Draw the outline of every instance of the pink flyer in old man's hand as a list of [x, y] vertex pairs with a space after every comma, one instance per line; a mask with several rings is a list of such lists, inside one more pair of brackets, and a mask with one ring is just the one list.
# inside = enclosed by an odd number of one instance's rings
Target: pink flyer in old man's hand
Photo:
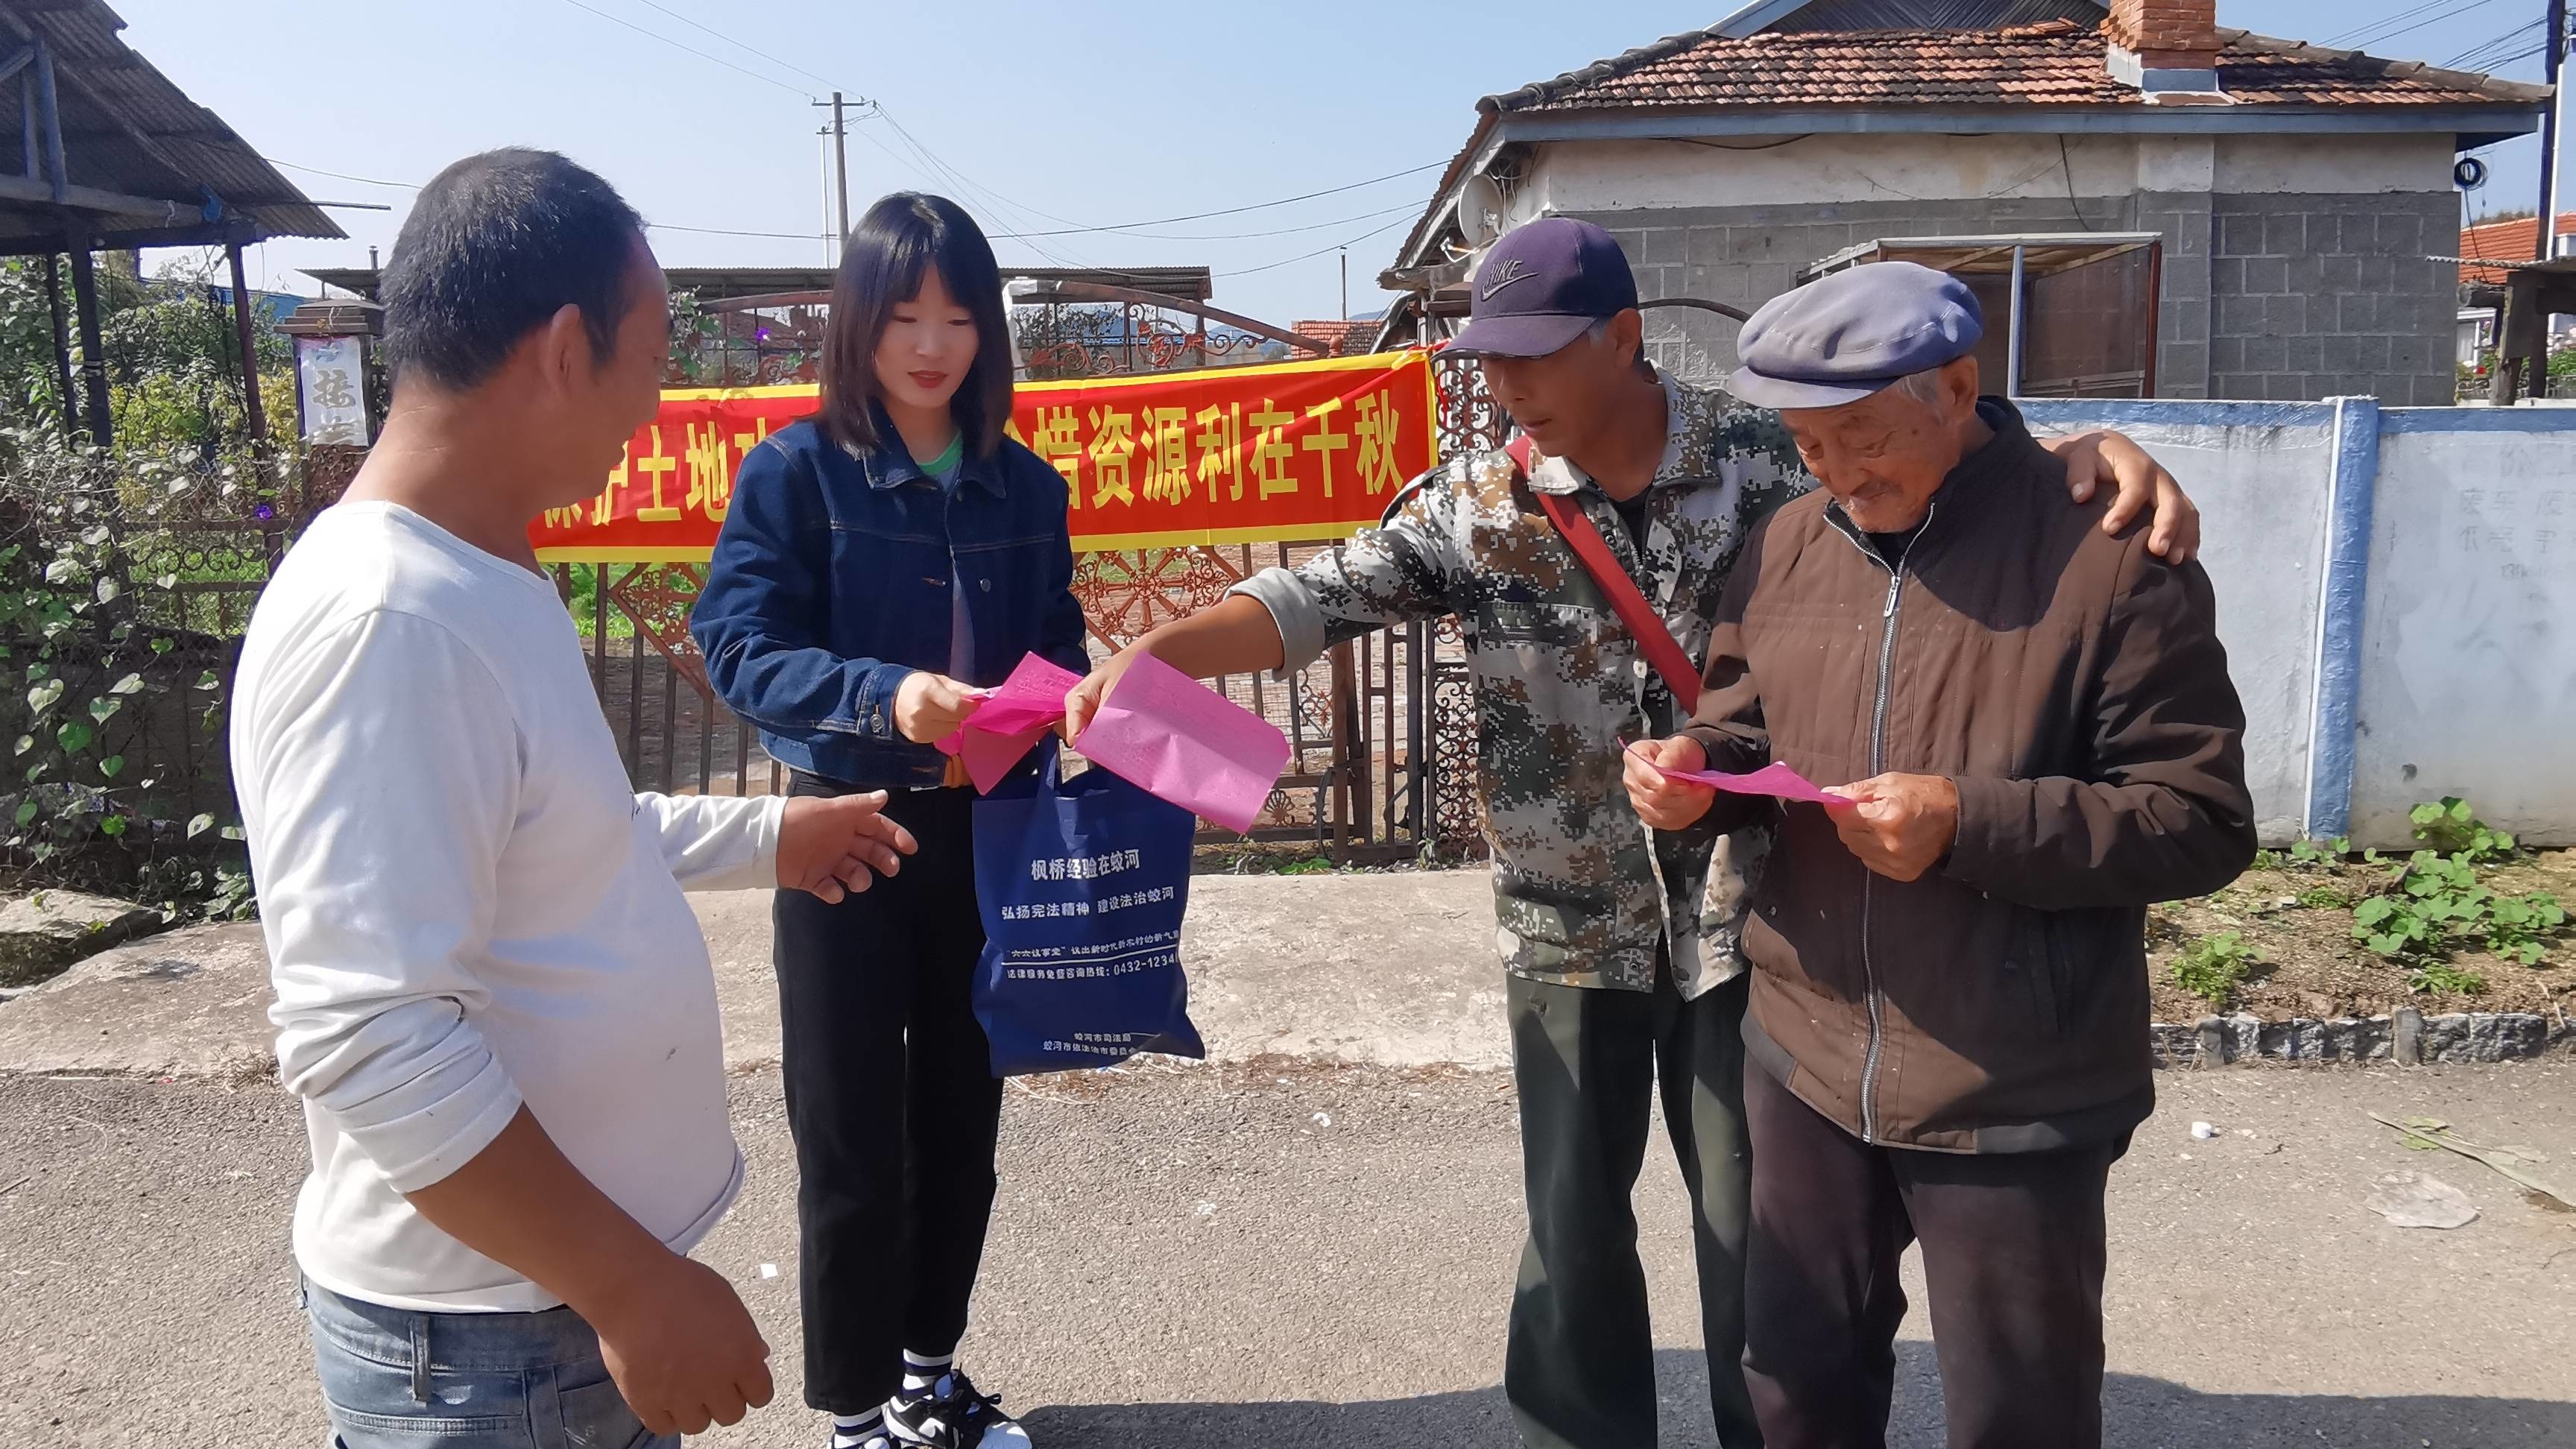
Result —
[[[1770, 796], [1786, 801], [1817, 803], [1827, 805], [1846, 805], [1852, 803], [1844, 797], [1829, 794], [1784, 763], [1775, 762], [1758, 770], [1741, 774], [1719, 772], [1660, 769], [1668, 778], [1696, 783], [1729, 793]], [[1629, 749], [1652, 765], [1652, 760], [1636, 745]]]
[[1289, 745], [1281, 730], [1151, 655], [1140, 654], [1111, 690], [1074, 745], [1085, 757], [1153, 794], [1236, 831], [1249, 831], [1289, 760]]

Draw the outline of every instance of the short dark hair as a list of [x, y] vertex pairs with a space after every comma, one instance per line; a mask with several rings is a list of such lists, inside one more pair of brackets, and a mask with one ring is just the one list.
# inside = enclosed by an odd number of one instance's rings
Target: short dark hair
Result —
[[505, 147], [451, 163], [421, 189], [398, 235], [381, 283], [387, 365], [397, 378], [414, 370], [446, 388], [469, 389], [488, 378], [528, 332], [544, 325], [567, 303], [579, 308], [598, 363], [613, 355], [619, 324], [630, 305], [643, 224], [639, 215], [604, 179], [557, 153]]
[[945, 197], [907, 192], [888, 195], [872, 205], [848, 236], [831, 296], [830, 315], [819, 370], [818, 426], [833, 442], [868, 450], [880, 443], [874, 403], [878, 392], [873, 359], [894, 307], [918, 295], [926, 270], [935, 266], [948, 293], [972, 315], [979, 338], [976, 356], [950, 405], [969, 454], [988, 457], [998, 446], [1010, 417], [1014, 389], [1012, 347], [998, 266], [986, 236], [960, 206]]

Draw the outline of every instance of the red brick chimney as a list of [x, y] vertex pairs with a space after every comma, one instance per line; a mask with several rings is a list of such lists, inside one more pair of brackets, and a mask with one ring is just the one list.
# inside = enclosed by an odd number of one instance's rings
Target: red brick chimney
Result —
[[2141, 90], [2149, 102], [2208, 104], [2220, 97], [2216, 70], [2221, 49], [2216, 18], [2216, 0], [2111, 0], [2103, 32], [2109, 42], [2108, 71], [2116, 79]]

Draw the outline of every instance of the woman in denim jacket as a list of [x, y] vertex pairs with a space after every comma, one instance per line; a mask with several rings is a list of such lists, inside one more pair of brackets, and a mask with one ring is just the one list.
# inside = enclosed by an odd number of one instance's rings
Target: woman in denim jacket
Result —
[[1027, 652], [1086, 673], [1084, 616], [1071, 594], [1066, 482], [1008, 436], [1014, 366], [999, 273], [988, 242], [960, 207], [941, 197], [898, 193], [873, 205], [848, 238], [833, 293], [816, 415], [768, 438], [745, 457], [692, 628], [714, 688], [792, 771], [796, 794], [890, 790], [886, 811], [921, 842], [899, 875], [835, 904], [781, 891], [774, 907], [787, 1111], [799, 1161], [800, 1272], [807, 1402], [834, 1415], [838, 1449], [1025, 1444], [1024, 1434], [955, 1365], [996, 1187], [994, 1160], [1001, 1089], [972, 1009], [972, 981], [984, 942], [972, 873], [971, 792], [956, 764], [933, 748]]

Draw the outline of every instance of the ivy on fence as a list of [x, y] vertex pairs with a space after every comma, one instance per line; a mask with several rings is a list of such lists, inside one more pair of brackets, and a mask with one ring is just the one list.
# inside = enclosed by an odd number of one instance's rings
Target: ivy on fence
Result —
[[135, 445], [109, 450], [73, 443], [45, 423], [0, 425], [0, 740], [10, 741], [10, 773], [0, 799], [8, 821], [0, 860], [32, 884], [83, 886], [157, 903], [170, 912], [246, 913], [250, 894], [224, 751], [225, 695], [241, 629], [287, 522], [244, 460], [198, 446]]

